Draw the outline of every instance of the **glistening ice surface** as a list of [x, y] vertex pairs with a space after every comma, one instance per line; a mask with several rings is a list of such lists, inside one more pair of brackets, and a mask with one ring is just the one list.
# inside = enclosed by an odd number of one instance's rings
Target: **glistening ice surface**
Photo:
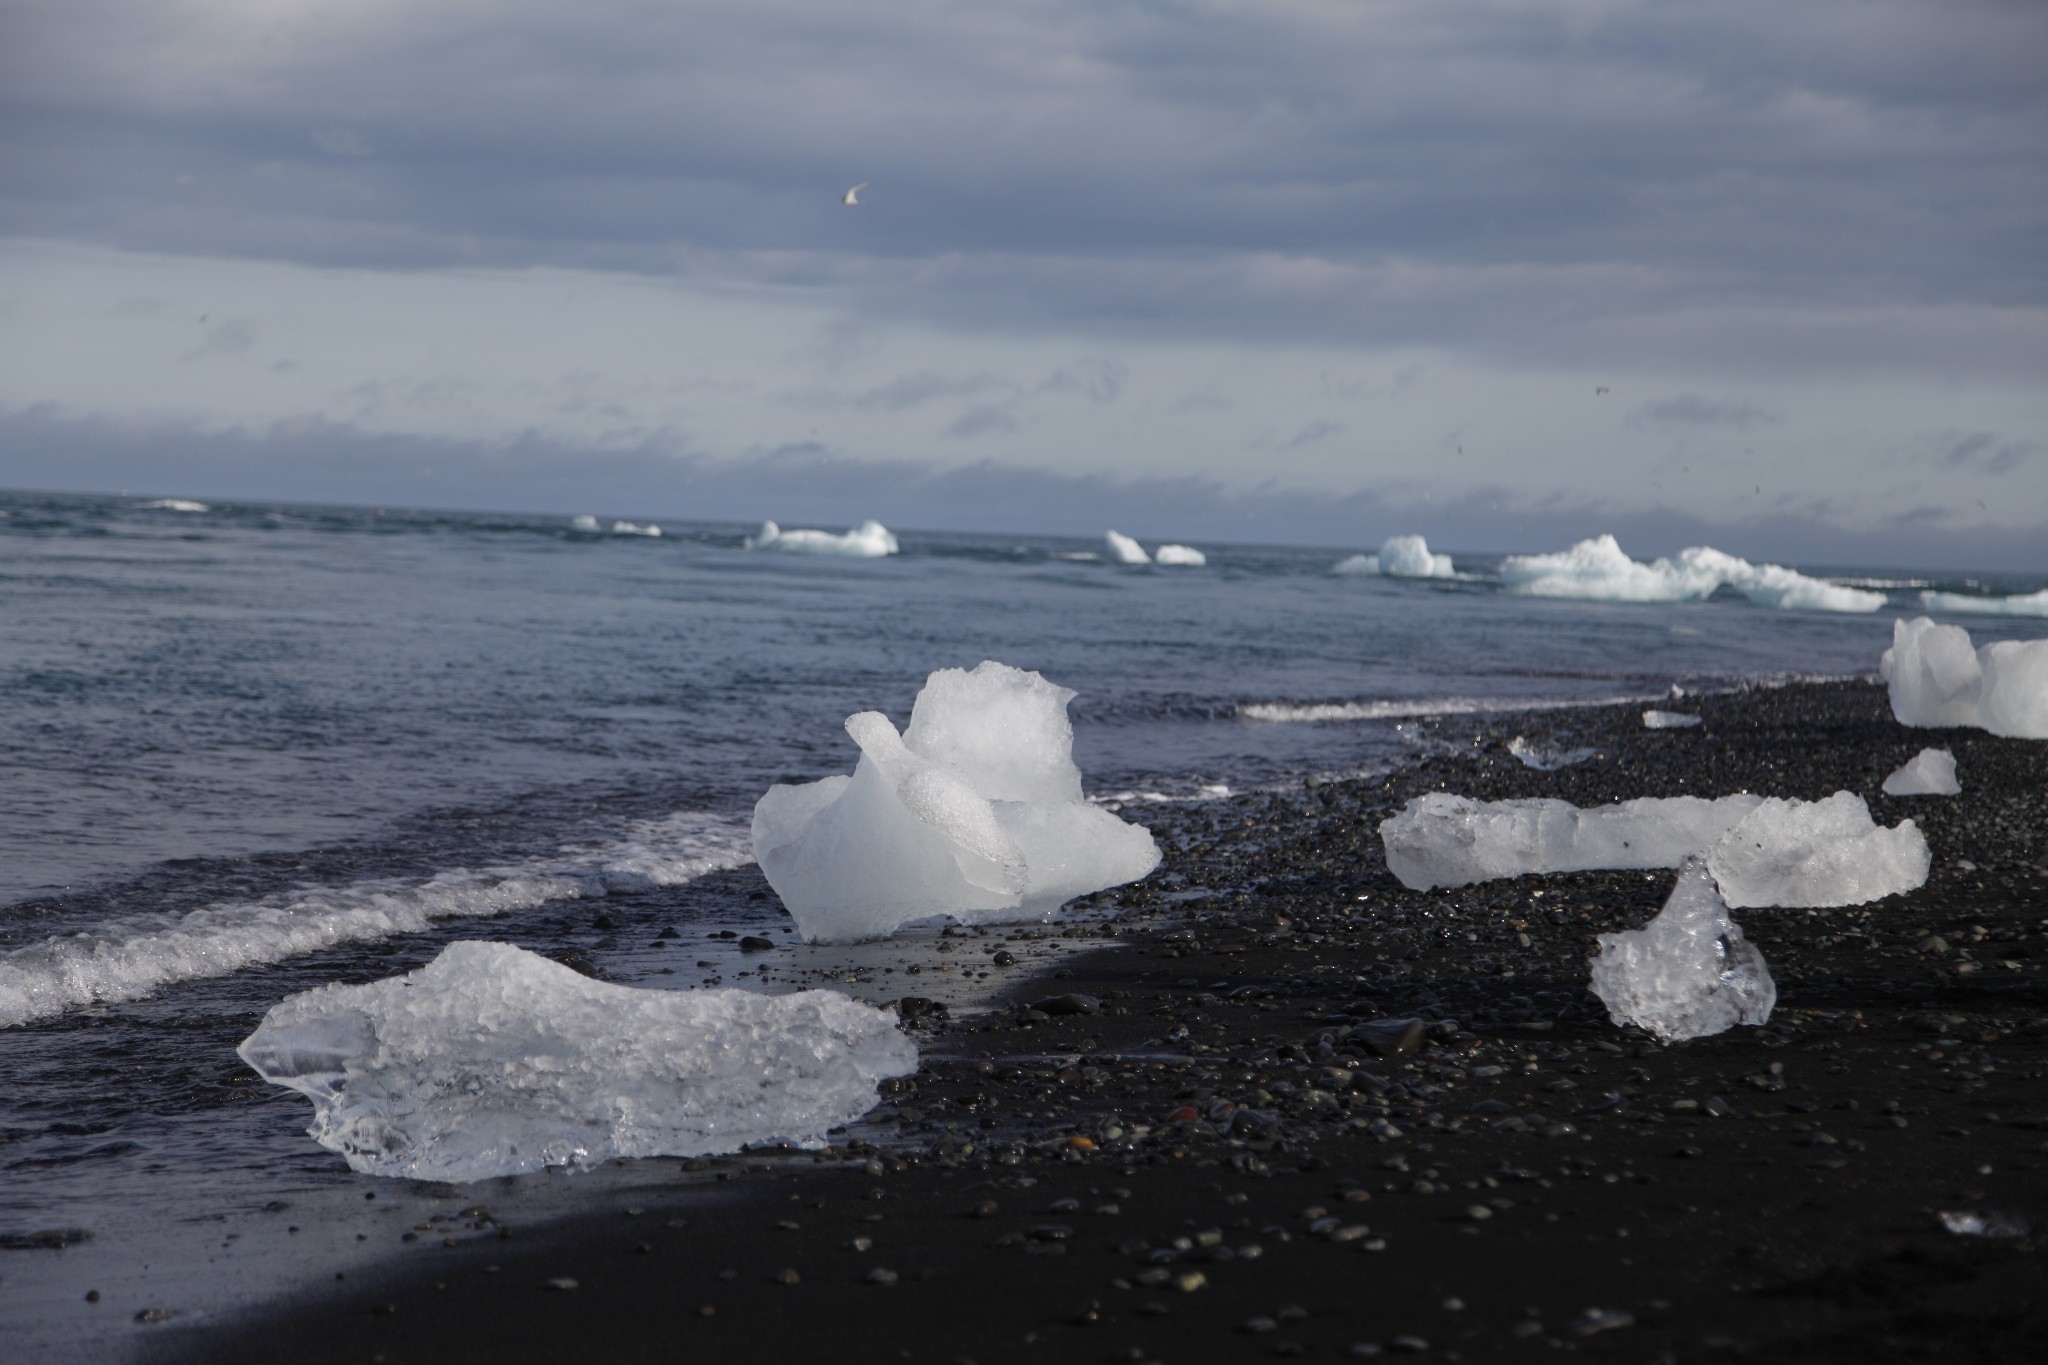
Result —
[[1904, 724], [1917, 727], [1971, 727], [2014, 738], [2048, 738], [2048, 640], [2000, 641], [1975, 649], [1968, 631], [1921, 618], [1894, 621], [1893, 644], [1881, 657], [1880, 672], [1887, 682], [1894, 715]]
[[1157, 866], [1161, 855], [1147, 831], [1083, 800], [1066, 707], [1075, 694], [1031, 673], [986, 660], [973, 671], [939, 670], [928, 677], [903, 735], [879, 712], [849, 716], [845, 726], [862, 751], [855, 773], [801, 785], [776, 784], [757, 802], [753, 825], [754, 851], [763, 873], [810, 942], [843, 942], [882, 937], [909, 923], [945, 915], [967, 923], [1041, 918], [1075, 896], [1138, 879]]
[[1720, 1033], [1738, 1024], [1761, 1025], [1767, 1021], [1776, 1000], [1776, 987], [1761, 953], [1732, 920], [1702, 859], [1689, 859], [1681, 869], [1676, 886], [1662, 910], [1643, 929], [1598, 935], [1600, 951], [1593, 961], [1590, 988], [1606, 1005], [1615, 1024], [1637, 1024], [1667, 1042]]
[[1882, 785], [1883, 792], [1889, 796], [1932, 795], [1947, 796], [1959, 794], [1961, 790], [1954, 755], [1946, 749], [1926, 748], [1887, 777]]
[[506, 944], [466, 941], [451, 944], [419, 971], [362, 986], [331, 985], [291, 997], [272, 1008], [237, 1052], [267, 1080], [308, 1094], [317, 1112], [308, 1134], [366, 1174], [463, 1182], [557, 1166], [587, 1167], [618, 1157], [719, 1153], [778, 1138], [812, 1145], [874, 1106], [878, 1080], [914, 1071], [917, 1051], [889, 1014], [822, 990], [772, 997], [731, 989], [643, 990], [596, 982], [548, 959]]

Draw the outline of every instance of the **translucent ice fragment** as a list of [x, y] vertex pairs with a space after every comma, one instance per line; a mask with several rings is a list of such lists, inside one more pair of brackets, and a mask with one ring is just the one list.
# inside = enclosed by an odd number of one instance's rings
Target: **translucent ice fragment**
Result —
[[1696, 727], [1701, 723], [1701, 717], [1695, 714], [1683, 713], [1652, 709], [1642, 712], [1642, 722], [1645, 728], [1658, 730]]
[[1071, 754], [1072, 732], [1065, 709], [1074, 694], [1033, 673], [986, 661], [974, 670], [942, 669], [930, 675], [901, 737], [880, 713], [861, 713], [846, 722], [863, 754], [852, 776], [770, 788], [754, 809], [753, 836], [757, 861], [808, 941], [845, 942], [886, 936], [904, 925], [945, 916], [969, 923], [1042, 918], [1076, 895], [1136, 880], [1158, 865], [1160, 854], [1148, 831], [1086, 802]]
[[1664, 908], [1643, 929], [1598, 935], [1600, 951], [1593, 960], [1590, 989], [1604, 1002], [1616, 1024], [1636, 1024], [1666, 1042], [1716, 1034], [1738, 1024], [1760, 1025], [1767, 1021], [1776, 1000], [1775, 985], [1762, 955], [1732, 920], [1703, 859], [1688, 859]]
[[1508, 745], [1509, 752], [1524, 766], [1539, 771], [1553, 771], [1575, 765], [1595, 756], [1597, 750], [1585, 747], [1566, 749], [1542, 747], [1519, 735], [1512, 738]]
[[306, 1093], [316, 1108], [309, 1134], [365, 1174], [462, 1182], [562, 1165], [583, 1168], [614, 1158], [717, 1153], [780, 1138], [811, 1146], [873, 1107], [879, 1080], [913, 1072], [917, 1051], [886, 1013], [823, 990], [771, 997], [730, 989], [675, 991], [634, 989], [591, 980], [559, 964], [507, 944], [467, 941], [450, 944], [432, 963], [411, 973], [361, 986], [331, 985], [290, 997], [273, 1007], [237, 1051], [265, 1080]]
[[1887, 682], [1894, 716], [1903, 724], [1919, 727], [1976, 727], [2006, 737], [2048, 739], [2048, 639], [1998, 642], [1974, 650], [1967, 630], [1922, 618], [1895, 621], [1893, 645], [1881, 657], [1880, 672]]
[[1676, 868], [1689, 856], [1703, 853], [1731, 906], [1830, 906], [1862, 903], [1924, 884], [1930, 861], [1924, 838], [1910, 819], [1891, 829], [1876, 826], [1860, 796], [1842, 792], [1815, 803], [1742, 794], [1711, 801], [1694, 797], [1645, 798], [1584, 810], [1551, 798], [1485, 803], [1448, 793], [1428, 793], [1379, 826], [1389, 868], [1409, 888], [1423, 890], [1528, 874], [1604, 869]]
[[2018, 1215], [1998, 1212], [1958, 1211], [1941, 1211], [1938, 1215], [1946, 1231], [1955, 1235], [1995, 1238], [2025, 1237], [2031, 1230], [2028, 1220]]
[[1887, 777], [1882, 785], [1882, 792], [1892, 796], [1921, 795], [1955, 795], [1961, 792], [1954, 756], [1949, 750], [1924, 748], [1911, 760]]

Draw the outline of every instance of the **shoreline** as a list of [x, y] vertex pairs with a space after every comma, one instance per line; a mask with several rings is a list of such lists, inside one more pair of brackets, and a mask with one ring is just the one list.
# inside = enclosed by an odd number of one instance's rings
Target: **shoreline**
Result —
[[[857, 1151], [634, 1162], [650, 1176], [555, 1222], [499, 1227], [487, 1186], [392, 1188], [413, 1240], [372, 1265], [242, 1314], [137, 1327], [134, 1358], [147, 1361], [548, 1359], [793, 1358], [835, 1321], [834, 1355], [864, 1360], [1351, 1358], [1368, 1348], [1419, 1359], [1518, 1359], [1555, 1350], [1632, 1360], [1865, 1360], [1886, 1333], [1930, 1360], [2001, 1360], [2048, 1354], [2048, 1320], [2028, 1300], [2036, 1238], [1957, 1238], [1935, 1216], [1952, 1206], [2046, 1221], [2042, 920], [2048, 917], [2048, 804], [2040, 743], [1897, 726], [1875, 684], [1835, 681], [1686, 697], [1699, 728], [1646, 731], [1637, 706], [1446, 717], [1425, 724], [1447, 746], [1389, 774], [1126, 813], [1153, 827], [1167, 860], [1146, 882], [1084, 899], [1115, 918], [958, 932], [941, 940], [976, 957], [1037, 938], [1115, 950], [1065, 954], [1051, 976], [1004, 976], [997, 1009], [913, 1021], [924, 1055], [917, 1077], [889, 1085]], [[1611, 1024], [1584, 989], [1594, 932], [1637, 926], [1663, 903], [1670, 873], [1571, 873], [1414, 894], [1387, 875], [1374, 827], [1412, 795], [1441, 788], [1488, 799], [1545, 794], [1588, 805], [1652, 794], [1864, 795], [1883, 825], [1910, 814], [1927, 832], [1936, 867], [1920, 891], [1850, 910], [1737, 912], [1780, 983], [1771, 1023], [1667, 1048]], [[1953, 748], [1964, 774], [1959, 798], [1879, 796], [1883, 776], [1928, 744]], [[1505, 747], [1513, 736], [1597, 755], [1555, 772], [1524, 768]]]

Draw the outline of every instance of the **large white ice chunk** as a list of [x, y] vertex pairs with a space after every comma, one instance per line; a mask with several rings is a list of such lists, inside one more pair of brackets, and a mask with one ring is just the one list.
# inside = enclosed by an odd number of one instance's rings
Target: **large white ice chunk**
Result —
[[1333, 572], [1350, 575], [1379, 575], [1421, 578], [1452, 578], [1455, 574], [1451, 555], [1431, 553], [1424, 537], [1419, 535], [1397, 535], [1384, 540], [1377, 554], [1353, 555], [1335, 565]]
[[1757, 1026], [1766, 1022], [1776, 1001], [1776, 987], [1761, 953], [1733, 921], [1702, 859], [1688, 859], [1664, 908], [1643, 929], [1598, 935], [1600, 950], [1593, 960], [1590, 988], [1607, 1006], [1615, 1024], [1637, 1024], [1666, 1042], [1716, 1034], [1738, 1024]]
[[1643, 798], [1585, 811], [1552, 798], [1485, 803], [1446, 793], [1425, 793], [1379, 827], [1390, 871], [1410, 889], [1425, 890], [1535, 873], [1679, 867], [1687, 856], [1705, 855], [1731, 906], [1814, 906], [1856, 904], [1915, 888], [1925, 882], [1930, 860], [1924, 838], [1910, 819], [1890, 830], [1875, 826], [1861, 797], [1840, 792], [1814, 803], [1741, 794], [1710, 801], [1695, 797]]
[[782, 529], [772, 520], [766, 520], [755, 536], [747, 538], [746, 549], [855, 557], [882, 557], [897, 554], [899, 550], [897, 539], [885, 526], [874, 520], [865, 521], [852, 530], [839, 534], [813, 529]]
[[1885, 594], [1839, 585], [1772, 564], [1754, 564], [1710, 547], [1689, 547], [1673, 557], [1642, 563], [1629, 559], [1609, 533], [1552, 554], [1506, 557], [1499, 573], [1508, 590], [1526, 595], [1640, 602], [1673, 602], [1705, 599], [1726, 584], [1761, 606], [1861, 613], [1878, 610], [1886, 602]]
[[1888, 683], [1893, 714], [1903, 724], [1919, 727], [1974, 727], [2015, 738], [2048, 738], [2048, 640], [1997, 642], [1974, 650], [1967, 630], [1922, 618], [1895, 621], [1893, 645], [1881, 657], [1880, 672]]
[[1105, 533], [1105, 542], [1112, 558], [1119, 563], [1130, 564], [1146, 564], [1151, 562], [1151, 558], [1136, 539], [1111, 529]]
[[764, 874], [810, 942], [843, 942], [882, 937], [909, 923], [945, 916], [969, 923], [1041, 919], [1075, 896], [1138, 879], [1157, 867], [1161, 856], [1148, 831], [1086, 802], [1071, 754], [1072, 730], [1065, 710], [1074, 693], [1032, 673], [987, 660], [973, 670], [945, 669], [931, 673], [902, 736], [880, 712], [860, 713], [845, 723], [862, 752], [854, 773], [804, 785], [775, 785], [756, 804], [753, 823], [754, 852]]
[[1921, 591], [1921, 604], [1929, 610], [1976, 614], [2048, 617], [2048, 588], [2033, 593], [2004, 596], [1948, 593], [1935, 591]]
[[1159, 545], [1154, 553], [1154, 562], [1163, 566], [1201, 567], [1206, 565], [1206, 556], [1202, 551], [1185, 545], [1168, 543]]
[[1892, 796], [1923, 795], [1955, 795], [1961, 792], [1954, 756], [1949, 750], [1924, 748], [1911, 760], [1887, 777], [1882, 785], [1883, 793]]
[[1924, 837], [1911, 819], [1891, 828], [1876, 826], [1862, 797], [1843, 791], [1816, 803], [1768, 797], [1706, 852], [1708, 865], [1730, 907], [1824, 907], [1862, 904], [1924, 886], [1932, 860]]
[[876, 1103], [878, 1080], [914, 1072], [917, 1051], [886, 1013], [823, 990], [771, 997], [726, 988], [676, 992], [604, 984], [508, 943], [453, 942], [429, 965], [408, 974], [361, 986], [331, 985], [295, 995], [274, 1006], [237, 1051], [264, 1079], [308, 1094], [316, 1109], [309, 1135], [366, 1174], [463, 1182], [557, 1166], [588, 1167], [612, 1158], [729, 1152], [755, 1142], [783, 1139], [816, 1146], [830, 1128], [854, 1121]]

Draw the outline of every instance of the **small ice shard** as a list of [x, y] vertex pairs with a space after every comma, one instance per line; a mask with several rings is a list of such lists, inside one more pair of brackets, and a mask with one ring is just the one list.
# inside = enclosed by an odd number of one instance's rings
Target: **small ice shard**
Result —
[[1766, 1022], [1776, 1001], [1775, 984], [1761, 953], [1732, 920], [1703, 859], [1687, 859], [1664, 909], [1640, 930], [1598, 935], [1600, 950], [1592, 962], [1590, 989], [1603, 1001], [1616, 1025], [1636, 1024], [1667, 1043], [1719, 1033], [1739, 1024], [1755, 1026]]
[[1137, 540], [1111, 529], [1105, 533], [1105, 541], [1112, 558], [1117, 562], [1127, 564], [1146, 564], [1153, 561]]
[[1606, 869], [1677, 868], [1689, 855], [1704, 854], [1730, 905], [1815, 907], [1862, 903], [1924, 885], [1930, 861], [1924, 838], [1910, 819], [1891, 829], [1876, 826], [1861, 798], [1845, 791], [1815, 803], [1741, 794], [1710, 801], [1695, 797], [1645, 798], [1584, 810], [1555, 799], [1512, 800], [1490, 803], [1439, 791], [1416, 798], [1379, 827], [1390, 872], [1412, 889], [1425, 890], [1530, 874]]
[[599, 521], [594, 515], [586, 514], [578, 514], [570, 519], [569, 524], [571, 530], [581, 534], [596, 534], [601, 532], [601, 525]]
[[1924, 748], [1916, 756], [1886, 778], [1881, 791], [1890, 796], [1925, 795], [1958, 795], [1961, 790], [1953, 754], [1945, 749]]
[[1642, 712], [1642, 723], [1645, 728], [1654, 730], [1688, 728], [1701, 725], [1701, 717], [1695, 714], [1683, 713], [1652, 709]]
[[1335, 565], [1333, 572], [1348, 575], [1377, 575], [1418, 578], [1451, 578], [1456, 575], [1450, 555], [1431, 553], [1425, 538], [1419, 535], [1396, 535], [1385, 540], [1376, 554], [1353, 555]]
[[1553, 771], [1578, 764], [1596, 755], [1597, 749], [1582, 747], [1569, 749], [1545, 748], [1518, 735], [1509, 740], [1508, 751], [1525, 767], [1539, 771]]
[[1817, 803], [1767, 798], [1706, 851], [1710, 869], [1730, 907], [1831, 907], [1866, 903], [1923, 886], [1932, 860], [1924, 837], [1910, 818], [1889, 829], [1875, 824], [1862, 797], [1843, 791]]
[[1967, 630], [1922, 618], [1895, 620], [1893, 645], [1881, 657], [1880, 674], [1887, 682], [1894, 716], [1903, 724], [1916, 727], [1972, 727], [2013, 738], [2048, 739], [2048, 639], [1998, 642], [1974, 650]]
[[1206, 557], [1204, 553], [1192, 547], [1178, 544], [1163, 544], [1158, 546], [1153, 556], [1154, 563], [1164, 566], [1181, 566], [1200, 567], [1206, 565]]
[[583, 1169], [613, 1158], [721, 1153], [777, 1138], [818, 1146], [830, 1128], [856, 1120], [876, 1103], [879, 1080], [915, 1071], [916, 1048], [885, 1012], [818, 989], [775, 998], [733, 989], [664, 991], [605, 984], [510, 944], [462, 941], [414, 972], [361, 986], [331, 985], [292, 996], [273, 1007], [237, 1051], [265, 1080], [308, 1094], [317, 1112], [308, 1134], [368, 1175], [464, 1182], [564, 1165]]
[[867, 558], [891, 556], [900, 552], [897, 539], [885, 526], [874, 520], [865, 521], [852, 530], [839, 534], [813, 529], [783, 530], [774, 520], [765, 520], [756, 535], [746, 540], [745, 547], [751, 550]]
[[1994, 1238], [2013, 1238], [2025, 1236], [2032, 1230], [2028, 1220], [2018, 1215], [1998, 1212], [1954, 1211], [1941, 1211], [1938, 1215], [1946, 1231], [1954, 1235]]
[[904, 925], [943, 916], [970, 923], [1041, 919], [1075, 896], [1139, 879], [1156, 867], [1161, 856], [1148, 831], [1085, 801], [1071, 752], [1072, 730], [1065, 710], [1074, 693], [1031, 673], [987, 660], [972, 671], [948, 669], [931, 673], [902, 735], [876, 711], [856, 714], [845, 723], [862, 754], [853, 774], [800, 785], [775, 785], [756, 804], [752, 828], [756, 859], [808, 942], [847, 942], [886, 936]]

